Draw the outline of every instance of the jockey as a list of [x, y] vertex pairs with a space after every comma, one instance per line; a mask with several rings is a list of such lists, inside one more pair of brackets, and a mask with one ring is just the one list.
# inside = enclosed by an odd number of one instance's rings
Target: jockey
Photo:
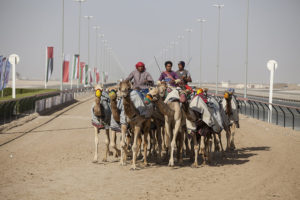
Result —
[[189, 72], [190, 71], [188, 71], [184, 69], [185, 65], [185, 62], [184, 61], [180, 61], [178, 64], [178, 70], [176, 72], [177, 76], [182, 80], [185, 85], [189, 84], [188, 83], [188, 82], [192, 82], [191, 76]]
[[204, 92], [202, 88], [199, 88], [197, 91], [197, 96], [201, 97], [201, 98], [206, 104], [208, 102], [207, 97]]
[[181, 81], [178, 76], [173, 70], [172, 72], [172, 65], [173, 65], [171, 61], [166, 61], [165, 64], [166, 71], [162, 72], [159, 78], [159, 81], [163, 81], [167, 83], [167, 84], [171, 86], [176, 87], [176, 84], [180, 83]]
[[142, 62], [138, 62], [136, 65], [136, 70], [132, 71], [129, 75], [126, 80], [130, 80], [130, 82], [133, 78], [133, 89], [139, 90], [139, 91], [145, 95], [146, 94], [150, 91], [148, 90], [149, 86], [153, 86], [154, 82], [152, 76], [151, 77], [150, 73], [146, 72], [145, 64]]

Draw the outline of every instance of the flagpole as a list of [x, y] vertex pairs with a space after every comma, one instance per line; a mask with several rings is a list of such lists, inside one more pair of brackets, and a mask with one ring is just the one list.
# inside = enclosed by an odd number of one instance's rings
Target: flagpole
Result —
[[63, 75], [64, 58], [64, 0], [62, 0], [62, 61], [61, 74], [61, 78], [60, 89], [62, 92], [63, 88], [63, 77], [64, 73]]
[[48, 60], [47, 62], [48, 58], [47, 52], [47, 48], [46, 46], [46, 50], [45, 57], [46, 58], [45, 61], [46, 59], [45, 64], [45, 90], [47, 87], [47, 66]]

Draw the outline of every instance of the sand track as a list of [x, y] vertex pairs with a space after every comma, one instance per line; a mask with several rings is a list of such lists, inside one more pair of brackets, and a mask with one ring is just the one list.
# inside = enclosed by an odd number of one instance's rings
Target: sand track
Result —
[[[0, 147], [0, 199], [134, 199], [280, 199], [299, 199], [300, 191], [300, 133], [253, 119], [241, 116], [241, 127], [236, 135], [236, 142], [237, 150], [228, 154], [223, 158], [217, 153], [214, 166], [202, 166], [198, 168], [191, 168], [189, 160], [185, 160], [183, 167], [176, 166], [172, 168], [150, 162], [150, 166], [146, 168], [141, 166], [141, 170], [130, 171], [130, 162], [127, 166], [121, 167], [115, 158], [110, 157], [109, 162], [93, 164], [94, 138], [93, 129], [90, 123], [90, 108], [93, 101], [87, 101], [65, 112], [48, 123], [13, 141]], [[19, 127], [14, 128], [0, 135], [0, 141], [16, 136], [28, 129], [38, 125], [52, 116], [41, 116]], [[104, 134], [100, 136], [100, 159], [103, 159], [104, 145]]]

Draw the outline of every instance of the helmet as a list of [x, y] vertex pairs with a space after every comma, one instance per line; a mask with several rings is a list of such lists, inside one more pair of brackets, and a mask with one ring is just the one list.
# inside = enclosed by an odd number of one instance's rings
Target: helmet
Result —
[[136, 68], [143, 67], [145, 67], [145, 64], [143, 62], [139, 62], [136, 64]]

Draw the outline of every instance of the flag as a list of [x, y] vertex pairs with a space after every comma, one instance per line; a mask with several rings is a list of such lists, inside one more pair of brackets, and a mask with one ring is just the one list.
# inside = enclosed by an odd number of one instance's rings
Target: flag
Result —
[[2, 85], [3, 86], [2, 82], [3, 84], [3, 78], [2, 80], [3, 75], [2, 70], [3, 72], [3, 65], [5, 60], [6, 59], [2, 57], [4, 56], [0, 56], [0, 91], [3, 89]]
[[7, 60], [6, 59], [5, 70], [3, 75], [4, 75], [3, 85], [3, 89], [6, 88], [7, 83], [8, 85], [9, 77], [10, 70], [11, 66], [11, 63]]
[[47, 83], [50, 78], [52, 74], [53, 70], [53, 47], [47, 47], [47, 62], [46, 71], [47, 69], [46, 74], [46, 81]]
[[99, 72], [96, 72], [96, 82], [99, 83], [99, 81], [100, 77]]
[[85, 85], [89, 84], [88, 83], [88, 65], [85, 65]]
[[68, 82], [69, 80], [69, 69], [70, 57], [69, 55], [65, 55], [64, 57], [63, 66], [63, 82]]
[[90, 83], [94, 82], [93, 81], [92, 72], [90, 70]]
[[78, 79], [79, 77], [79, 63], [80, 65], [79, 59], [79, 55], [77, 54], [76, 53], [73, 57], [73, 62], [72, 77], [73, 81], [74, 79]]
[[79, 75], [80, 83], [82, 83], [83, 75], [84, 72], [85, 62], [80, 62], [80, 66]]

